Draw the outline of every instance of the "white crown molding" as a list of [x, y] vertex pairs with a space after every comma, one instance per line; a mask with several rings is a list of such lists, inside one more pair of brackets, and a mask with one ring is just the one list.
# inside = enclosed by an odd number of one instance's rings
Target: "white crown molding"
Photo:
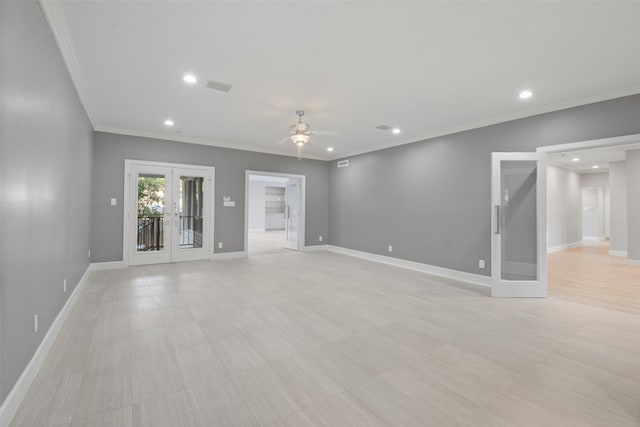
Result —
[[406, 260], [356, 250], [330, 245], [328, 245], [328, 250], [336, 253], [394, 266], [421, 272], [428, 274], [474, 285], [486, 287], [492, 287], [491, 277], [465, 272], [450, 269]]
[[443, 129], [425, 134], [420, 137], [402, 141], [383, 144], [360, 150], [356, 150], [348, 153], [331, 156], [329, 159], [331, 161], [359, 155], [381, 150], [445, 136], [476, 129], [503, 123], [515, 120], [527, 118], [539, 115], [563, 110], [632, 95], [640, 94], [640, 85], [636, 85], [584, 97], [576, 98], [572, 100], [548, 104], [536, 107], [525, 109], [519, 112], [511, 113], [487, 119], [470, 122], [461, 125]]
[[[280, 150], [263, 147], [252, 146], [214, 141], [202, 138], [196, 138], [178, 134], [168, 134], [160, 132], [151, 132], [102, 126], [96, 126], [95, 130], [100, 132], [132, 136], [165, 140], [169, 141], [203, 145], [225, 148], [244, 151], [248, 151], [297, 158], [297, 153], [285, 152]], [[328, 157], [324, 156], [306, 155], [303, 149], [303, 154], [302, 159], [327, 161]]]
[[46, 19], [53, 34], [68, 70], [81, 102], [90, 121], [94, 129], [98, 126], [98, 122], [93, 105], [89, 96], [88, 86], [80, 67], [73, 45], [69, 31], [69, 27], [63, 9], [62, 4], [60, 0], [40, 0], [40, 4], [44, 13]]
[[75, 303], [82, 289], [86, 284], [92, 270], [90, 265], [88, 266], [75, 288], [58, 314], [52, 323], [34, 354], [0, 407], [0, 427], [8, 427], [11, 423], [29, 389], [37, 375], [64, 322]]

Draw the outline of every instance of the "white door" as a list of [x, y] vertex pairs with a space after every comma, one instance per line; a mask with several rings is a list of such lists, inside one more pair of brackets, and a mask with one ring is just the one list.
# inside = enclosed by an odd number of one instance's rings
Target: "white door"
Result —
[[492, 297], [547, 297], [546, 238], [546, 172], [544, 155], [536, 153], [492, 153]]
[[128, 230], [127, 236], [128, 248], [128, 261], [130, 265], [150, 264], [202, 259], [208, 259], [210, 250], [212, 189], [213, 168], [189, 168], [154, 165], [146, 163], [136, 164], [129, 165], [129, 198], [127, 218]]
[[300, 184], [298, 179], [293, 178], [288, 180], [286, 188], [285, 222], [285, 248], [293, 250], [299, 250], [300, 248], [299, 238], [300, 216]]

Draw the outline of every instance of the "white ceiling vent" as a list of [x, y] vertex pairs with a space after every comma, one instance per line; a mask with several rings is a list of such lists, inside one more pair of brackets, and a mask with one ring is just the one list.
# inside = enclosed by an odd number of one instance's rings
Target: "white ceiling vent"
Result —
[[337, 162], [337, 166], [338, 168], [347, 167], [349, 166], [349, 160], [342, 160]]
[[214, 81], [210, 80], [208, 80], [206, 86], [207, 87], [211, 89], [220, 91], [225, 92], [229, 92], [233, 87], [233, 85], [228, 84]]
[[379, 125], [375, 127], [377, 128], [375, 129], [378, 129], [382, 131], [385, 131], [391, 129], [391, 127], [386, 125]]

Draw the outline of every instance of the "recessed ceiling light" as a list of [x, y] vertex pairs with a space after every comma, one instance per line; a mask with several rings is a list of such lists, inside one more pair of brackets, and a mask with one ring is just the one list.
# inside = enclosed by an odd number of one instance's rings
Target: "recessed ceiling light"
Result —
[[187, 82], [185, 83], [193, 84], [197, 83], [197, 79], [194, 75], [190, 74], [187, 74], [183, 76], [183, 81]]
[[578, 158], [574, 158], [573, 157], [572, 162], [578, 162], [581, 160]]
[[327, 147], [327, 151], [331, 152], [335, 149], [333, 147]]
[[524, 90], [519, 93], [519, 98], [522, 99], [527, 99], [531, 97], [532, 97], [533, 94], [532, 91], [528, 90]]
[[174, 124], [173, 120], [169, 119], [168, 119], [164, 121], [164, 125], [168, 127], [170, 127], [174, 126]]
[[600, 167], [597, 165], [593, 165], [592, 167], [593, 169], [597, 169]]
[[398, 128], [393, 128], [392, 131], [393, 134], [400, 134], [401, 132], [402, 131]]

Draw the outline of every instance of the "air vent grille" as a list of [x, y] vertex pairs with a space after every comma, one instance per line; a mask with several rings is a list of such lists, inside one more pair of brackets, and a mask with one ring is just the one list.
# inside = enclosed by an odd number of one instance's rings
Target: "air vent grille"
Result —
[[375, 127], [377, 128], [375, 129], [378, 129], [382, 131], [385, 131], [391, 129], [391, 127], [386, 125], [379, 125]]
[[349, 160], [342, 160], [337, 162], [337, 166], [338, 168], [347, 167], [349, 166]]
[[206, 86], [207, 87], [211, 89], [220, 91], [225, 92], [229, 92], [233, 87], [233, 85], [228, 84], [214, 81], [210, 80], [208, 80]]

